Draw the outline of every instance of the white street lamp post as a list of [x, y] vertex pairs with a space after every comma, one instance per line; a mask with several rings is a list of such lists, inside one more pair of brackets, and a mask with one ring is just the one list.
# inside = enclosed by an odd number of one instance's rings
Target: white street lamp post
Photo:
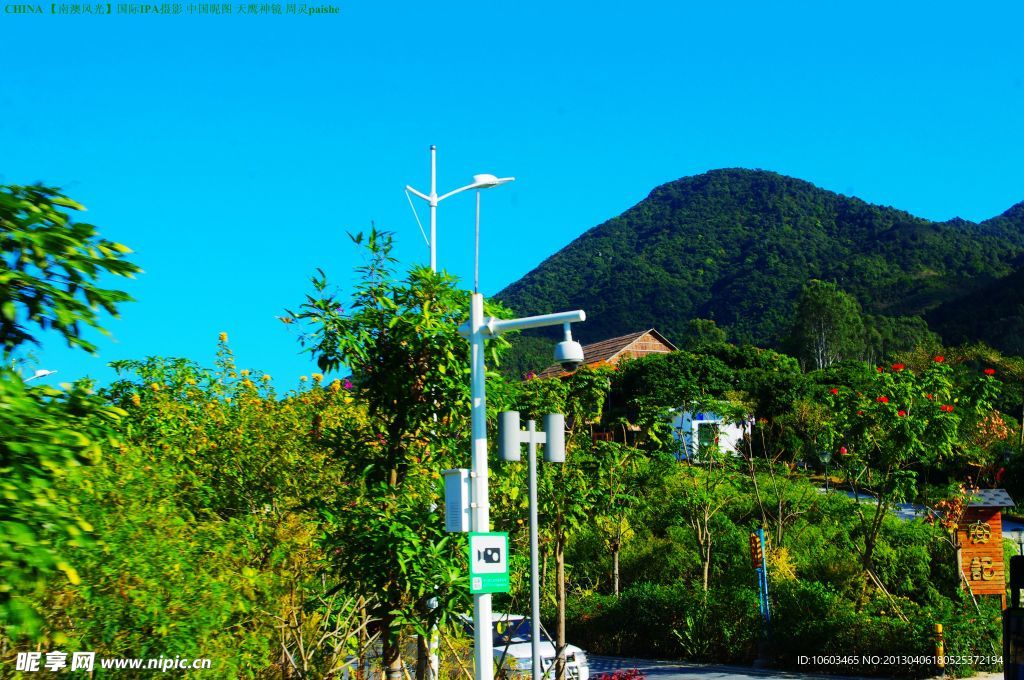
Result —
[[[487, 445], [486, 432], [486, 407], [484, 345], [486, 339], [496, 337], [506, 332], [551, 326], [567, 326], [571, 323], [585, 321], [585, 312], [581, 310], [507, 320], [484, 317], [483, 296], [476, 291], [471, 294], [470, 319], [458, 331], [469, 340], [471, 348], [471, 511], [470, 532], [486, 532], [490, 530], [489, 513]], [[491, 594], [474, 594], [474, 624], [475, 680], [493, 680], [493, 668], [492, 605]], [[583, 361], [581, 350], [577, 360], [572, 360], [573, 367]]]
[[[421, 192], [408, 185], [404, 188], [409, 192], [428, 202], [430, 209], [430, 233], [429, 237], [430, 257], [430, 266], [432, 271], [437, 272], [436, 255], [436, 215], [437, 205], [445, 199], [462, 192], [472, 189], [479, 189], [490, 188], [508, 182], [514, 181], [514, 177], [499, 178], [489, 174], [475, 174], [473, 183], [459, 188], [439, 196], [436, 191], [436, 145], [431, 145], [431, 182], [429, 195]], [[479, 201], [476, 209], [479, 214]]]
[[[441, 196], [437, 196], [437, 144], [430, 144], [430, 195], [424, 194], [407, 184], [406, 190], [430, 204], [430, 238], [427, 244], [430, 248], [430, 271], [437, 271], [437, 204], [447, 198], [466, 192], [470, 189], [476, 189], [476, 242], [477, 256], [479, 255], [480, 207], [480, 189], [489, 188], [514, 181], [516, 177], [500, 177], [490, 174], [473, 175], [473, 182]], [[432, 643], [435, 633], [431, 630], [430, 653], [430, 666], [433, 677], [437, 677], [437, 655]], [[479, 275], [475, 274], [473, 290], [477, 291]], [[486, 467], [486, 450], [484, 441], [484, 470]], [[477, 257], [476, 271], [479, 272], [479, 258]], [[482, 368], [483, 357], [481, 348], [480, 360]], [[490, 621], [489, 606], [486, 621]], [[482, 525], [487, 526], [486, 514]], [[482, 394], [483, 386], [481, 377], [480, 389]], [[481, 301], [480, 316], [483, 314]], [[419, 223], [420, 219], [418, 215], [415, 220]], [[480, 376], [484, 375], [481, 367]], [[486, 601], [489, 605], [489, 595]], [[417, 215], [414, 207], [413, 214]], [[420, 231], [424, 230], [421, 224]], [[438, 419], [435, 413], [434, 420]]]

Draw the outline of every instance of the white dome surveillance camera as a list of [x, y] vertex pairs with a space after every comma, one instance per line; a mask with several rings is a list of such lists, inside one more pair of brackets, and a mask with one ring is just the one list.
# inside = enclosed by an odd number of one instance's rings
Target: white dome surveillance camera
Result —
[[570, 324], [566, 323], [564, 327], [565, 333], [565, 339], [556, 345], [554, 352], [554, 358], [556, 362], [560, 363], [563, 369], [569, 372], [575, 371], [584, 361], [584, 355], [582, 347], [579, 342], [574, 341], [571, 335]]

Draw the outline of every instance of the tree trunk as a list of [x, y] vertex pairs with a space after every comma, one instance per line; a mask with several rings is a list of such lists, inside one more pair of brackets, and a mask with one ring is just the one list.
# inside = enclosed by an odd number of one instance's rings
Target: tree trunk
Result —
[[385, 680], [403, 680], [403, 667], [401, 655], [401, 643], [399, 634], [392, 635], [393, 617], [389, 616], [382, 619], [381, 634], [383, 639], [382, 654], [382, 661], [385, 672]]
[[387, 636], [384, 640], [383, 653], [383, 662], [385, 670], [385, 680], [403, 680], [403, 665], [400, 650], [400, 641], [397, 637], [392, 639], [387, 634], [387, 627], [383, 632]]
[[416, 680], [431, 680], [430, 657], [430, 635], [417, 635], [417, 655]]
[[367, 662], [368, 630], [369, 617], [364, 600], [361, 596], [359, 602], [360, 620], [361, 624], [358, 636], [358, 665], [355, 671], [355, 676], [356, 680], [365, 680], [365, 670]]
[[620, 548], [617, 542], [613, 547], [613, 589], [616, 599], [620, 594], [620, 571], [619, 560]]
[[706, 546], [702, 546], [703, 576], [703, 589], [706, 594], [709, 589], [709, 572], [711, 557], [711, 550], [710, 537], [708, 537]]
[[[436, 632], [434, 625], [429, 625], [427, 635], [416, 635], [417, 651], [416, 680], [434, 680], [431, 654], [432, 650], [431, 641]], [[432, 620], [430, 604], [426, 599], [421, 599], [417, 605], [417, 610], [421, 620], [428, 621]]]
[[564, 651], [566, 647], [565, 616], [565, 582], [564, 537], [561, 532], [558, 532], [555, 549], [556, 553], [556, 585], [557, 619], [556, 649], [557, 655], [555, 680], [565, 680], [565, 662]]
[[547, 581], [549, 551], [546, 543], [544, 547], [540, 548], [541, 556], [541, 568], [539, 589], [542, 594], [545, 590]]

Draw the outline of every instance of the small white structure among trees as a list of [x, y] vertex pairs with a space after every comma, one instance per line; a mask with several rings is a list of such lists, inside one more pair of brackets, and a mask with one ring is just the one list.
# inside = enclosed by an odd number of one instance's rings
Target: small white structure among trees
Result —
[[737, 452], [743, 440], [752, 427], [752, 421], [732, 422], [713, 412], [692, 412], [680, 409], [675, 412], [672, 421], [673, 436], [680, 445], [676, 456], [679, 460], [700, 460], [702, 452], [715, 445], [719, 451], [732, 454]]

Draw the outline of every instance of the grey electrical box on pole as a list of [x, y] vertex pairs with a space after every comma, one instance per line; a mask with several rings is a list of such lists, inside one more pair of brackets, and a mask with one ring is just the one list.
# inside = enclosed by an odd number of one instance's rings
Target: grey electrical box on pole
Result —
[[470, 528], [470, 515], [471, 511], [470, 498], [470, 471], [466, 469], [450, 469], [443, 471], [445, 482], [445, 529], [449, 532], [468, 532]]
[[498, 449], [501, 460], [505, 462], [519, 462], [521, 458], [521, 446], [520, 413], [516, 411], [505, 411], [498, 414]]
[[565, 418], [563, 414], [546, 414], [543, 419], [546, 438], [544, 453], [544, 458], [545, 462], [554, 463], [565, 463]]

